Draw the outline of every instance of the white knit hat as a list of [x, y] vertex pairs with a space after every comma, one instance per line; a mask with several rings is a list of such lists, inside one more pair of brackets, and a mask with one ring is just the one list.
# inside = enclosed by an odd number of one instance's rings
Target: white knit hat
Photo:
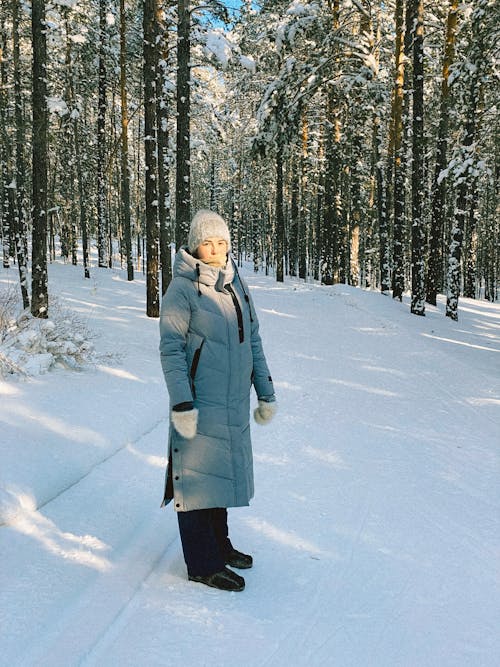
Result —
[[230, 233], [227, 225], [223, 218], [218, 214], [207, 209], [201, 209], [195, 215], [191, 222], [188, 239], [188, 248], [191, 253], [195, 251], [201, 243], [207, 239], [212, 237], [224, 239], [228, 245], [228, 252], [231, 248]]

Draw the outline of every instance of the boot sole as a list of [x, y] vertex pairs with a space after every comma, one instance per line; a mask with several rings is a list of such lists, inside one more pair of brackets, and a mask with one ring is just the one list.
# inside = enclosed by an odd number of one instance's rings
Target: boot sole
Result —
[[208, 581], [203, 578], [200, 578], [189, 576], [187, 580], [203, 584], [216, 589], [229, 592], [239, 592], [244, 591], [245, 586], [244, 582], [240, 587], [229, 588], [225, 588], [217, 585]]

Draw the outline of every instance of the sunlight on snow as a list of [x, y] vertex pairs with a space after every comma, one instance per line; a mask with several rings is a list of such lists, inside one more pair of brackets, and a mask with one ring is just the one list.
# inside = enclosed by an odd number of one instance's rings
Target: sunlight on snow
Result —
[[466, 399], [467, 403], [476, 406], [495, 405], [500, 407], [500, 399], [494, 398], [481, 398], [471, 397]]
[[21, 393], [19, 389], [13, 386], [3, 382], [0, 382], [0, 395], [17, 396]]
[[313, 458], [329, 464], [333, 467], [337, 469], [347, 469], [347, 467], [340, 455], [334, 452], [323, 451], [323, 450], [307, 445], [302, 448], [302, 451], [307, 455]]
[[254, 461], [261, 463], [268, 463], [272, 465], [282, 466], [290, 464], [290, 459], [286, 454], [280, 457], [274, 456], [267, 453], [262, 453], [254, 453], [253, 457]]
[[9, 499], [9, 502], [13, 498], [16, 506], [14, 514], [17, 516], [19, 508], [23, 511], [35, 511], [37, 508], [36, 502], [34, 496], [18, 489], [18, 488], [12, 485], [7, 485], [2, 492], [3, 496]]
[[482, 346], [479, 345], [451, 339], [438, 336], [434, 334], [422, 333], [422, 336], [433, 339], [454, 344], [475, 349], [482, 350], [490, 352], [500, 352], [500, 349], [496, 349], [492, 347]]
[[280, 389], [284, 389], [294, 391], [302, 391], [302, 387], [298, 385], [294, 385], [286, 381], [275, 381], [274, 383], [274, 387], [276, 387]]
[[294, 356], [295, 358], [299, 358], [307, 360], [324, 362], [324, 359], [316, 356], [303, 354], [304, 353], [295, 353]]
[[387, 373], [399, 377], [404, 378], [408, 375], [401, 371], [391, 368], [383, 367], [379, 366], [365, 365], [360, 366], [364, 370]]
[[335, 384], [339, 384], [344, 386], [362, 391], [369, 393], [390, 397], [397, 397], [398, 395], [394, 392], [374, 387], [371, 387], [357, 383], [352, 382], [338, 379], [334, 379], [330, 378], [328, 382]]
[[470, 305], [463, 299], [460, 303], [460, 310], [464, 312], [475, 314], [482, 316], [490, 317], [496, 319], [500, 319], [500, 313], [494, 308], [494, 304], [492, 307], [488, 308], [489, 303], [484, 302], [480, 302], [480, 304]]
[[292, 315], [290, 314], [277, 311], [274, 309], [269, 309], [261, 308], [260, 311], [266, 313], [279, 316], [282, 317], [292, 319], [298, 319], [296, 315]]
[[125, 370], [102, 365], [98, 364], [97, 367], [99, 370], [110, 375], [123, 379], [132, 380], [140, 383], [145, 385], [145, 381], [138, 377], [132, 374]]
[[19, 404], [10, 406], [9, 415], [15, 415], [26, 421], [35, 422], [49, 431], [61, 435], [66, 439], [86, 444], [90, 444], [98, 446], [103, 446], [107, 444], [107, 439], [103, 438], [101, 434], [86, 427], [81, 426], [77, 426], [73, 424], [69, 425], [60, 419], [37, 412], [32, 405], [29, 408]]
[[139, 313], [142, 317], [143, 313], [143, 307], [135, 306], [125, 306], [121, 305], [123, 306], [117, 306], [117, 310], [131, 311]]
[[245, 521], [249, 527], [258, 532], [275, 541], [300, 551], [305, 551], [319, 555], [329, 555], [309, 541], [305, 540], [291, 532], [287, 532], [275, 526], [264, 520], [260, 520], [257, 518], [248, 518]]
[[93, 552], [108, 550], [109, 546], [94, 536], [88, 535], [79, 536], [74, 534], [62, 531], [51, 521], [38, 512], [27, 513], [16, 521], [12, 528], [28, 537], [36, 540], [49, 552], [64, 559], [73, 561], [77, 564], [103, 572], [112, 569], [109, 560]]
[[127, 451], [146, 463], [154, 467], [164, 469], [167, 463], [166, 457], [152, 455], [148, 455], [141, 452], [129, 444], [127, 447]]

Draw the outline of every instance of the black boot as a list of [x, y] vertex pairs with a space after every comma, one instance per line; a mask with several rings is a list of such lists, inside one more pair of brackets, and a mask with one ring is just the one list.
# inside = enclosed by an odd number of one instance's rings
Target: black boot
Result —
[[205, 584], [209, 586], [222, 590], [231, 591], [242, 591], [245, 586], [245, 582], [244, 578], [233, 572], [229, 569], [225, 567], [223, 570], [210, 575], [200, 576], [188, 575], [189, 580]]
[[226, 558], [226, 565], [239, 569], [247, 569], [251, 568], [253, 564], [253, 560], [252, 556], [240, 552], [233, 548], [228, 554]]

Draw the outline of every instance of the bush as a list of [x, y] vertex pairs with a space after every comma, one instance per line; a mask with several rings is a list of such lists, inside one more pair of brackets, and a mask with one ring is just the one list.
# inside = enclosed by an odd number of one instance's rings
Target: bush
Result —
[[58, 368], [82, 370], [85, 365], [93, 362], [94, 348], [90, 341], [94, 337], [77, 314], [63, 307], [57, 299], [51, 298], [50, 319], [36, 319], [26, 310], [21, 310], [20, 300], [12, 286], [0, 291], [0, 376], [13, 375], [36, 376]]

